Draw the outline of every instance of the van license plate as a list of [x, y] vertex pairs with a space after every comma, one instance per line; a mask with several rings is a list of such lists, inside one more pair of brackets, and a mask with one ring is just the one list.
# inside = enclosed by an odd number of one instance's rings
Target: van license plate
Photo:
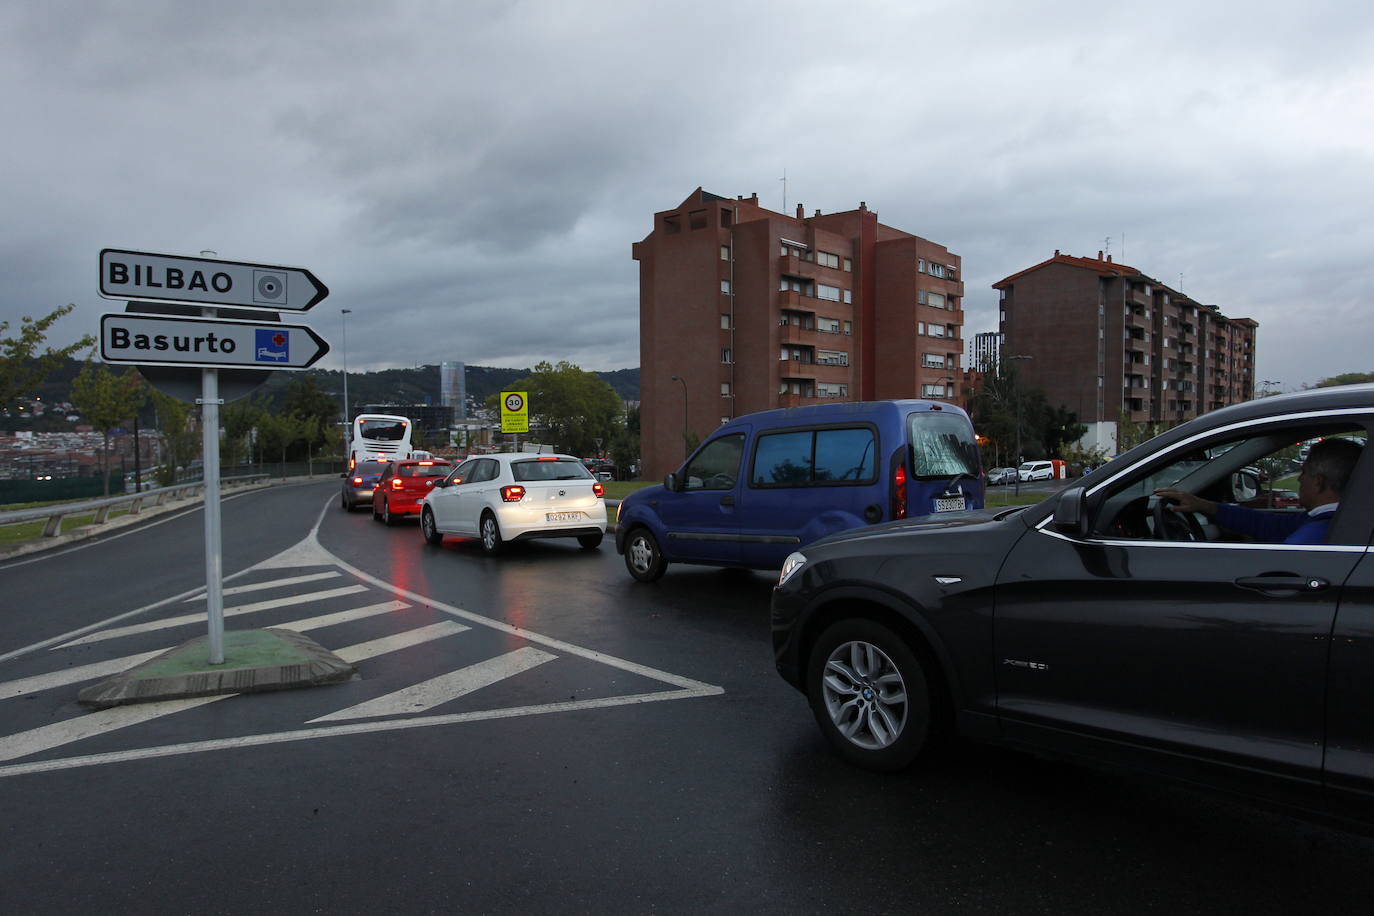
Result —
[[936, 498], [935, 512], [963, 511], [964, 507], [964, 501], [963, 497], [952, 497], [948, 498]]
[[546, 521], [551, 522], [570, 522], [579, 520], [583, 517], [583, 513], [579, 512], [551, 512], [546, 514]]

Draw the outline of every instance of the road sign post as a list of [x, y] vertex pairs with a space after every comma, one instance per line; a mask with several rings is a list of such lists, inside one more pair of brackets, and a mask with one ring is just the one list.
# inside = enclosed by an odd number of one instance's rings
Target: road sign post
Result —
[[[166, 304], [148, 306], [153, 311], [176, 311], [181, 305], [199, 308], [199, 316], [132, 312], [105, 314], [101, 320], [101, 357], [105, 362], [133, 364], [142, 367], [172, 367], [161, 371], [201, 368], [199, 403], [202, 407], [207, 609], [209, 664], [224, 664], [224, 626], [219, 437], [220, 371], [251, 369], [305, 369], [329, 352], [329, 345], [307, 326], [279, 324], [276, 311], [306, 311], [328, 295], [327, 288], [305, 269], [110, 249], [100, 252], [100, 296]], [[219, 317], [219, 305], [275, 313], [258, 320]]]

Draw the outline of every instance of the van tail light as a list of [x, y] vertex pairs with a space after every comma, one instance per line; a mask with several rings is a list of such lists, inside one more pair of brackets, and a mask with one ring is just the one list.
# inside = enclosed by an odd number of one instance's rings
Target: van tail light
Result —
[[361, 486], [363, 483], [363, 478], [355, 476], [352, 480], [352, 483], [356, 486]]
[[398, 477], [394, 477], [391, 482], [391, 486], [393, 490], [401, 490], [403, 487], [402, 479]]
[[599, 482], [594, 482], [593, 487], [594, 495], [600, 498], [604, 498], [605, 490], [603, 484]]
[[904, 467], [898, 464], [893, 476], [893, 506], [892, 519], [899, 519], [905, 518], [907, 514], [907, 479]]
[[508, 502], [516, 502], [521, 500], [525, 495], [526, 491], [523, 486], [515, 485], [508, 485], [502, 487], [500, 491], [503, 501]]

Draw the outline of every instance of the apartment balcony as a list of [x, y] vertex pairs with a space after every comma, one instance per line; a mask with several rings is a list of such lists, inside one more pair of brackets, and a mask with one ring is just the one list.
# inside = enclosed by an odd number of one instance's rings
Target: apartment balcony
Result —
[[[814, 328], [808, 328], [788, 323], [779, 327], [779, 340], [781, 344], [788, 345], [806, 346], [814, 348], [821, 343], [818, 331]], [[828, 335], [827, 339], [831, 339], [834, 335]]]
[[1151, 297], [1142, 291], [1134, 290], [1129, 290], [1126, 295], [1126, 302], [1148, 308], [1152, 303]]
[[780, 255], [779, 260], [779, 269], [781, 273], [786, 275], [805, 278], [816, 278], [818, 270], [825, 270], [811, 260], [807, 260], [795, 255]]
[[812, 297], [803, 296], [798, 290], [781, 290], [779, 294], [779, 308], [789, 310], [815, 314], [817, 304], [821, 301]]
[[1126, 328], [1136, 328], [1144, 330], [1150, 330], [1152, 326], [1150, 319], [1143, 314], [1138, 314], [1132, 311], [1126, 313], [1123, 318], [1123, 323]]

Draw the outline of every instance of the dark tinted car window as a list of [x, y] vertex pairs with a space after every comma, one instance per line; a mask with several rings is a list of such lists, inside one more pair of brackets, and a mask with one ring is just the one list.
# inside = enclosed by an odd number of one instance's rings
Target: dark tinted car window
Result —
[[442, 477], [450, 470], [450, 465], [446, 464], [420, 465], [409, 465], [400, 467], [398, 476], [407, 477]]
[[875, 462], [874, 432], [867, 428], [786, 432], [761, 436], [755, 454], [751, 480], [755, 486], [797, 486], [846, 481], [870, 481], [874, 478]]
[[404, 438], [407, 424], [390, 421], [362, 421], [360, 433], [363, 438], [381, 441], [397, 441]]
[[916, 477], [945, 477], [963, 473], [976, 477], [979, 472], [978, 450], [971, 423], [961, 414], [932, 411], [912, 413], [909, 418], [910, 439], [914, 456], [914, 473]]
[[560, 480], [591, 479], [593, 476], [580, 461], [569, 459], [560, 459], [553, 461], [542, 461], [535, 459], [515, 462], [511, 465], [514, 478], [517, 482], [526, 482]]
[[685, 489], [732, 489], [736, 481], [743, 452], [744, 438], [743, 434], [725, 436], [710, 443], [699, 452], [684, 471]]
[[390, 465], [389, 462], [369, 461], [359, 464], [356, 471], [357, 475], [362, 476], [379, 475], [385, 472]]

